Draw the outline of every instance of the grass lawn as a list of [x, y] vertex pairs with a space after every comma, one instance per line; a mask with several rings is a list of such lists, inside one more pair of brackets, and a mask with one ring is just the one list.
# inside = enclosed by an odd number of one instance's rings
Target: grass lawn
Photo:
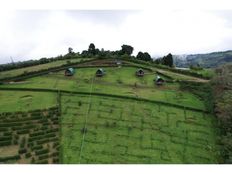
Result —
[[20, 91], [8, 91], [0, 90], [0, 96], [1, 100], [0, 105], [0, 112], [6, 112], [25, 111], [39, 109], [50, 108], [48, 107], [56, 106], [57, 102], [57, 94], [53, 93], [44, 92], [40, 92]]
[[159, 105], [146, 102], [140, 102], [132, 100], [124, 100], [107, 97], [86, 96], [76, 95], [67, 95], [62, 94], [61, 100], [62, 106], [62, 117], [61, 121], [62, 129], [61, 143], [62, 147], [62, 163], [79, 163], [83, 164], [88, 163], [100, 164], [109, 163], [200, 163], [217, 163], [217, 157], [218, 150], [215, 144], [215, 128], [213, 116], [197, 112]]
[[196, 108], [205, 109], [204, 103], [198, 98], [194, 95], [190, 93], [179, 90], [179, 83], [166, 83], [162, 86], [155, 85], [153, 79], [158, 75], [153, 72], [145, 71], [146, 75], [143, 77], [139, 77], [135, 76], [135, 72], [138, 68], [130, 67], [125, 67], [121, 68], [104, 68], [107, 74], [103, 77], [95, 77], [95, 73], [98, 68], [84, 68], [76, 69], [75, 75], [71, 77], [65, 77], [63, 71], [42, 76], [28, 79], [25, 83], [18, 84], [14, 84], [2, 85], [0, 87], [11, 87], [34, 88], [59, 89], [73, 91], [90, 92], [92, 82], [92, 92], [96, 92], [103, 93], [120, 95], [137, 97], [160, 101], [168, 102]]
[[[19, 75], [24, 73], [25, 72], [30, 72], [42, 70], [47, 69], [53, 67], [57, 67], [62, 65], [67, 64], [67, 60], [60, 60], [56, 61], [44, 64], [32, 66], [23, 68], [17, 69], [6, 71], [0, 72], [0, 79], [7, 77], [11, 77]], [[69, 59], [70, 63], [80, 62], [82, 60], [88, 60], [92, 58], [78, 58], [76, 59]]]

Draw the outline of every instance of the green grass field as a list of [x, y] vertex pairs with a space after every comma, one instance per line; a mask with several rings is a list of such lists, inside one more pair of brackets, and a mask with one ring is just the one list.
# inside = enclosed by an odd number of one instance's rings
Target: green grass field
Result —
[[0, 112], [8, 112], [23, 111], [27, 111], [31, 110], [47, 108], [52, 107], [57, 105], [57, 95], [53, 93], [44, 92], [40, 92], [20, 91], [8, 91], [0, 90], [0, 100], [1, 98], [0, 107]]
[[90, 92], [90, 87], [92, 84], [92, 92], [120, 95], [127, 96], [131, 96], [141, 98], [145, 98], [153, 100], [167, 102], [184, 106], [192, 107], [196, 108], [205, 109], [204, 103], [198, 98], [194, 95], [190, 93], [179, 90], [179, 83], [167, 83], [163, 86], [159, 86], [155, 85], [153, 80], [158, 75], [154, 72], [145, 71], [146, 75], [143, 77], [139, 77], [135, 76], [135, 71], [138, 69], [134, 67], [124, 67], [122, 68], [104, 68], [106, 71], [106, 76], [98, 78], [94, 76], [97, 68], [82, 68], [76, 69], [75, 75], [71, 77], [64, 76], [64, 71], [63, 71], [29, 79], [23, 83], [15, 84], [1, 85], [0, 87], [8, 87], [12, 88], [15, 87], [26, 88], [61, 89], [71, 91]]
[[61, 123], [62, 127], [62, 139], [61, 139], [63, 159], [62, 160], [63, 163], [138, 163], [217, 163], [217, 149], [215, 142], [214, 118], [210, 115], [192, 111], [179, 109], [172, 107], [167, 107], [163, 105], [152, 104], [147, 102], [140, 102], [132, 100], [126, 100], [103, 97], [99, 97], [74, 95], [62, 95], [62, 119]]
[[[56, 61], [44, 64], [32, 66], [23, 68], [17, 69], [6, 71], [0, 72], [0, 79], [8, 77], [11, 77], [23, 74], [25, 72], [30, 72], [42, 70], [54, 67], [59, 67], [59, 66], [67, 64], [67, 60], [60, 60]], [[69, 59], [70, 63], [74, 63], [79, 62], [83, 60], [89, 60], [92, 58], [87, 58], [81, 59], [83, 58], [78, 58], [76, 59]]]
[[[161, 86], [155, 85], [153, 79], [157, 77], [156, 68], [150, 68], [154, 71], [145, 70], [144, 78], [135, 76], [136, 67], [105, 67], [106, 75], [102, 77], [95, 77], [97, 67], [77, 68], [73, 77], [64, 76], [64, 71], [52, 72], [48, 74], [27, 79], [23, 81], [0, 85], [0, 118], [2, 122], [0, 126], [0, 160], [10, 163], [40, 163], [93, 164], [114, 163], [127, 164], [137, 163], [144, 164], [174, 164], [185, 163], [200, 164], [217, 163], [220, 159], [219, 146], [216, 142], [218, 133], [216, 121], [214, 115], [205, 112], [207, 109], [203, 99], [187, 91], [180, 90], [180, 84], [176, 82], [166, 82]], [[206, 83], [206, 81], [189, 76], [166, 71], [173, 79], [196, 80]], [[35, 137], [31, 139], [26, 136], [26, 145], [29, 141], [30, 146], [21, 147], [22, 137], [18, 132]], [[41, 92], [40, 90], [53, 89], [66, 90], [62, 92]], [[50, 133], [46, 136], [47, 132], [55, 130], [55, 138], [50, 137]], [[113, 97], [97, 95], [93, 93], [117, 95]], [[81, 95], [73, 92], [86, 92], [89, 94]], [[40, 136], [45, 144], [41, 147]], [[150, 101], [142, 101], [138, 99], [149, 99]], [[15, 123], [18, 130], [14, 133]], [[37, 147], [41, 152], [35, 153]], [[5, 75], [11, 75], [8, 70]], [[51, 113], [46, 113], [50, 107]], [[125, 97], [134, 97], [134, 99], [129, 99]], [[4, 112], [11, 112], [6, 116]], [[5, 139], [10, 146], [6, 146]], [[197, 108], [201, 111], [193, 111]], [[12, 88], [10, 91], [5, 88]]]

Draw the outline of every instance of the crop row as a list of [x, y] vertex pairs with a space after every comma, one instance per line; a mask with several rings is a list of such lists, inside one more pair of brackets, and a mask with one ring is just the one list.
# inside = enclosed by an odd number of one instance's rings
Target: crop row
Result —
[[[32, 163], [45, 163], [45, 161], [50, 163], [53, 162], [59, 163], [59, 121], [58, 108], [51, 108], [51, 110], [47, 109], [43, 110], [38, 110], [30, 112], [20, 112], [8, 114], [8, 112], [0, 115], [6, 115], [10, 116], [10, 122], [7, 122], [7, 119], [1, 119], [0, 128], [0, 146], [5, 148], [9, 147], [9, 148], [13, 145], [18, 145], [19, 149], [18, 150], [18, 154], [14, 157], [1, 157], [0, 162], [5, 163], [15, 163], [19, 162], [25, 158]], [[26, 117], [22, 117], [23, 114]]]

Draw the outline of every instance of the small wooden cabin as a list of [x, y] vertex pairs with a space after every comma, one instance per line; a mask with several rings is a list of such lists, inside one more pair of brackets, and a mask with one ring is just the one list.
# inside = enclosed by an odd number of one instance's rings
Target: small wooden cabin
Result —
[[65, 76], [73, 76], [75, 72], [73, 68], [69, 68], [65, 70]]
[[136, 72], [136, 74], [139, 78], [140, 77], [144, 76], [144, 71], [142, 69], [138, 69]]
[[158, 85], [163, 85], [164, 81], [164, 79], [159, 76], [157, 76], [155, 80], [154, 78], [154, 80], [157, 86]]
[[96, 73], [97, 78], [98, 77], [103, 77], [101, 76], [105, 75], [105, 71], [101, 68], [97, 70]]

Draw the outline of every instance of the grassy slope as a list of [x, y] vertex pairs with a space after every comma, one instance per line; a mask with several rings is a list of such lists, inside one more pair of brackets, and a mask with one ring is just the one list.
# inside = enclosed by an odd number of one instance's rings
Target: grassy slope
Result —
[[137, 69], [132, 67], [126, 67], [124, 68], [105, 68], [106, 72], [106, 76], [99, 78], [95, 78], [95, 73], [97, 68], [83, 68], [77, 69], [75, 75], [72, 77], [65, 77], [63, 72], [54, 73], [47, 75], [39, 77], [32, 78], [27, 80], [26, 83], [21, 84], [17, 84], [1, 85], [4, 87], [11, 87], [34, 88], [61, 89], [72, 91], [90, 92], [90, 86], [93, 81], [93, 87], [92, 92], [106, 93], [111, 94], [131, 96], [139, 97], [154, 100], [168, 102], [185, 106], [195, 107], [196, 108], [205, 109], [204, 103], [191, 93], [180, 91], [178, 83], [168, 83], [164, 86], [159, 87], [154, 84], [153, 80], [156, 76], [156, 73], [146, 72], [149, 73], [142, 78], [134, 76]]
[[[63, 163], [154, 163], [217, 163], [217, 148], [215, 144], [214, 119], [209, 115], [205, 115], [199, 112], [186, 111], [172, 107], [161, 106], [154, 104], [129, 100], [124, 100], [109, 98], [82, 96], [62, 95], [62, 136], [61, 144], [62, 142]], [[81, 129], [85, 127], [88, 129], [84, 137]]]
[[[31, 72], [41, 70], [47, 69], [53, 67], [57, 67], [62, 65], [67, 64], [67, 60], [60, 60], [56, 61], [49, 63], [38, 65], [28, 67], [17, 69], [6, 71], [0, 72], [0, 79], [7, 77], [11, 77], [23, 74], [25, 72], [23, 71]], [[79, 58], [77, 59], [69, 59], [70, 63], [80, 62], [82, 60], [87, 60], [92, 58]]]
[[7, 112], [24, 111], [48, 108], [56, 105], [57, 104], [56, 97], [57, 97], [56, 94], [52, 93], [42, 92], [31, 92], [27, 91], [23, 92], [17, 91], [2, 91], [1, 89], [0, 94], [1, 101], [0, 104], [0, 112]]
[[[199, 112], [187, 111], [171, 107], [161, 106], [154, 104], [141, 102], [130, 100], [123, 100], [105, 97], [92, 97], [90, 106], [88, 96], [74, 96], [62, 95], [62, 134], [61, 138], [63, 159], [63, 163], [171, 163], [217, 163], [217, 148], [215, 142], [214, 118], [210, 115], [205, 115]], [[168, 102], [181, 105], [204, 109], [204, 102], [191, 93], [180, 91], [178, 83], [166, 83], [163, 87], [158, 87], [153, 84], [154, 74], [145, 75], [142, 79], [135, 76], [135, 70], [138, 68], [125, 68], [106, 68], [107, 75], [102, 78], [93, 78], [97, 68], [89, 68], [77, 69], [76, 74], [72, 77], [65, 77], [63, 71], [29, 79], [23, 84], [0, 85], [6, 87], [38, 88], [59, 89], [90, 92], [91, 86], [93, 92], [107, 93], [112, 94], [134, 96], [155, 100]], [[38, 109], [56, 105], [56, 94], [32, 92], [20, 92], [0, 91], [1, 103], [0, 112]], [[80, 147], [83, 135], [80, 130], [84, 127], [85, 116], [88, 116], [87, 127], [88, 131], [83, 146], [83, 150], [80, 162]], [[191, 79], [192, 77], [183, 75], [181, 78]], [[174, 79], [179, 77], [176, 73]], [[30, 95], [34, 97], [26, 97], [25, 95]], [[26, 100], [21, 102], [22, 97]], [[101, 142], [105, 142], [104, 146]]]

